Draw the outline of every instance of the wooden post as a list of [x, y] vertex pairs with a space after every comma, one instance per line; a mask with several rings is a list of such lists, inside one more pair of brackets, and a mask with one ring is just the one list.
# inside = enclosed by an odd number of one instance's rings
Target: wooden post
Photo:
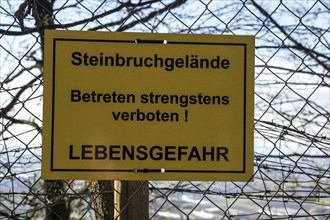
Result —
[[114, 219], [118, 220], [122, 219], [120, 217], [120, 213], [121, 210], [120, 206], [121, 201], [120, 203], [121, 196], [120, 196], [121, 194], [121, 181], [117, 180], [114, 180]]
[[139, 220], [144, 220], [149, 219], [149, 194], [148, 181], [121, 181], [120, 204], [120, 210], [119, 217], [115, 218], [118, 220], [132, 220], [130, 219]]

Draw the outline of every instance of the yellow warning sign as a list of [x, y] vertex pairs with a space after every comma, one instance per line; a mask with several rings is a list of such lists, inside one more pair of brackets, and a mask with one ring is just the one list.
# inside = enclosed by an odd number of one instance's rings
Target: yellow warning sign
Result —
[[42, 178], [47, 179], [108, 179], [131, 180], [217, 180], [250, 181], [253, 174], [254, 62], [254, 36], [190, 35], [64, 31], [46, 30], [45, 35], [44, 113], [42, 165]]

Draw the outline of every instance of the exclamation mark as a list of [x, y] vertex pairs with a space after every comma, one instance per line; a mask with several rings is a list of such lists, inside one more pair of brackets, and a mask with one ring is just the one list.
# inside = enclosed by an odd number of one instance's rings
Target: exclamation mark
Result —
[[187, 123], [188, 119], [188, 110], [185, 110], [185, 120]]

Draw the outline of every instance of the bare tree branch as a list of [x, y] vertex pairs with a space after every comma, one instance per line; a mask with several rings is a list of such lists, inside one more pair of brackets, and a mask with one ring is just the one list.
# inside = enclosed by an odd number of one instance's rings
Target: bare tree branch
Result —
[[329, 72], [330, 70], [330, 65], [320, 60], [318, 56], [313, 49], [308, 48], [303, 45], [294, 38], [293, 38], [291, 34], [287, 33], [283, 26], [282, 26], [274, 19], [272, 17], [265, 9], [255, 2], [255, 0], [251, 0], [252, 4], [268, 19], [270, 20], [272, 24], [274, 24], [277, 29], [287, 37], [290, 41], [294, 43], [296, 49], [298, 49], [302, 51], [307, 54], [320, 65]]
[[40, 74], [34, 78], [25, 85], [21, 87], [21, 88], [6, 107], [2, 108], [1, 109], [0, 114], [0, 118], [5, 117], [6, 117], [7, 113], [15, 106], [15, 104], [20, 102], [20, 97], [26, 90], [27, 89], [31, 87], [34, 83], [42, 77], [42, 74]]

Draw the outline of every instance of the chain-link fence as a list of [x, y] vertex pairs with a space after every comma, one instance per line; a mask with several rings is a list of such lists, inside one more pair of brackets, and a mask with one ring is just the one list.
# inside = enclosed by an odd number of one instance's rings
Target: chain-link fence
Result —
[[[235, 0], [231, 1], [219, 0], [130, 0], [124, 1], [94, 0], [0, 0], [0, 127], [0, 219], [208, 219], [330, 219], [330, 125], [329, 121], [330, 103], [330, 2], [325, 0], [273, 1]], [[151, 181], [134, 182], [135, 186], [123, 192], [125, 182], [68, 180], [58, 181], [42, 181], [41, 176], [41, 147], [43, 84], [43, 32], [44, 28], [65, 30], [122, 31], [158, 33], [252, 35], [256, 36], [255, 61], [255, 127], [254, 182], [231, 182]], [[141, 191], [148, 201], [144, 211], [139, 207]], [[125, 214], [125, 210], [132, 210]]]

